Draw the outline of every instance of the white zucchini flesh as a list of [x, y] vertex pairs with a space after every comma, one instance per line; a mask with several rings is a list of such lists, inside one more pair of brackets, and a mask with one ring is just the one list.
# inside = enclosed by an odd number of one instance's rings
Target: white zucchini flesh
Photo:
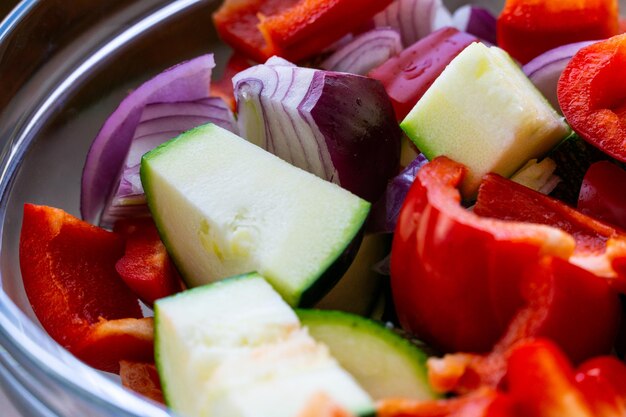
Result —
[[370, 209], [370, 204], [338, 186], [297, 168], [226, 130], [211, 123], [194, 129], [144, 155], [141, 168], [141, 177], [149, 207], [165, 245], [188, 285], [194, 287], [230, 276], [256, 271], [264, 276], [290, 305], [300, 305], [303, 299], [318, 298], [336, 282], [324, 275], [337, 262], [346, 262], [341, 255], [357, 237]]
[[166, 402], [170, 408], [184, 416], [199, 417], [297, 417], [313, 396], [322, 392], [347, 409], [358, 415], [372, 415], [374, 408], [371, 399], [348, 372], [343, 370], [324, 345], [315, 341], [300, 324], [294, 312], [259, 274], [253, 273], [193, 289], [155, 302], [155, 356]]

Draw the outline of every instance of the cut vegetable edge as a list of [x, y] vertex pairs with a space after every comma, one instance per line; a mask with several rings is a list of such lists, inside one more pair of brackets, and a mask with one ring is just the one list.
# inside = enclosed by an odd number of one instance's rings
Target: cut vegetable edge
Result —
[[[245, 410], [272, 405], [268, 415], [283, 416], [297, 415], [314, 394], [324, 391], [340, 404], [360, 416], [373, 415], [374, 407], [368, 396], [328, 353], [327, 349], [313, 340], [301, 326], [294, 312], [258, 273], [249, 273], [199, 287], [157, 301], [155, 311], [155, 357], [166, 402], [173, 410], [196, 416], [234, 417], [245, 415]], [[273, 407], [283, 402], [287, 409], [277, 410]], [[284, 391], [294, 389], [286, 399]], [[198, 389], [202, 392], [189, 392]]]
[[[370, 204], [335, 185], [294, 167], [233, 134], [212, 124], [200, 126], [152, 150], [142, 160], [141, 177], [146, 190], [147, 200], [163, 241], [184, 279], [190, 287], [200, 285], [229, 276], [256, 270], [266, 278], [290, 305], [311, 306], [330, 289], [348, 268], [360, 244], [361, 230], [369, 212]], [[257, 234], [243, 243], [256, 252], [248, 260], [231, 268], [224, 268], [221, 274], [207, 273], [216, 264], [215, 255], [206, 250], [208, 246], [222, 244], [228, 251], [240, 244], [236, 241], [239, 226], [236, 223], [240, 212], [228, 214], [233, 218], [210, 225], [207, 219], [210, 210], [197, 201], [205, 199], [205, 192], [190, 195], [188, 187], [185, 193], [178, 192], [170, 179], [156, 178], [158, 175], [174, 177], [178, 169], [194, 171], [196, 177], [212, 175], [210, 170], [219, 170], [220, 166], [208, 168], [205, 160], [193, 155], [219, 153], [212, 162], [230, 169], [230, 174], [223, 175], [220, 184], [230, 183], [240, 196], [225, 196], [228, 186], [221, 185], [216, 194], [223, 192], [213, 209], [218, 208], [219, 213], [242, 209], [254, 224], [255, 216], [276, 219], [269, 225], [256, 223], [250, 229]], [[191, 211], [203, 216], [208, 230], [234, 226], [234, 232], [210, 241], [201, 241], [194, 236], [201, 232], [192, 220], [186, 220], [175, 227], [163, 213], [169, 210], [170, 216], [179, 211], [169, 202], [183, 198]], [[262, 202], [261, 205], [266, 207], [258, 210], [259, 202], [254, 200], [255, 196], [269, 194], [281, 201]], [[175, 237], [174, 229], [183, 230], [195, 227], [198, 233], [188, 232], [188, 238]], [[154, 167], [161, 162], [163, 166], [172, 165], [172, 160], [185, 160], [185, 167]], [[306, 233], [306, 240], [292, 230], [294, 225], [302, 224], [300, 233]], [[329, 230], [320, 230], [326, 220], [333, 225]], [[249, 199], [243, 209], [237, 205], [241, 198]], [[244, 172], [254, 166], [254, 176]], [[199, 258], [211, 258], [200, 261], [204, 264], [197, 266]], [[282, 227], [284, 236], [276, 237]], [[297, 190], [297, 198], [288, 194]], [[283, 207], [295, 207], [287, 213]], [[272, 241], [281, 247], [270, 247]], [[263, 178], [272, 178], [263, 184]], [[222, 156], [227, 162], [219, 161]], [[315, 238], [322, 243], [315, 244]]]
[[[375, 400], [393, 397], [400, 397], [421, 400], [433, 399], [438, 397], [428, 383], [426, 363], [427, 355], [416, 346], [390, 329], [379, 323], [363, 317], [341, 311], [297, 309], [296, 312], [303, 326], [307, 328], [311, 336], [328, 347], [332, 356], [336, 358], [342, 367], [348, 371], [371, 396]], [[380, 365], [372, 368], [372, 362]]]

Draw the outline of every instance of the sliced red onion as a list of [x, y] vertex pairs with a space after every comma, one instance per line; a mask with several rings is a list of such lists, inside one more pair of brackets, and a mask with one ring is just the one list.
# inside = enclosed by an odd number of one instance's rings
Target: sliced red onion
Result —
[[496, 45], [496, 29], [497, 17], [489, 10], [479, 6], [469, 5], [465, 5], [456, 10], [452, 16], [453, 26], [457, 28], [461, 31], [466, 32], [475, 36], [488, 43]]
[[374, 16], [374, 22], [376, 27], [390, 27], [398, 30], [401, 34], [402, 44], [406, 46], [411, 45], [436, 30], [448, 26], [452, 26], [452, 16], [441, 0], [396, 0], [384, 10]]
[[397, 30], [389, 28], [377, 28], [364, 33], [356, 37], [350, 42], [339, 49], [322, 62], [320, 66], [323, 69], [361, 75], [365, 75], [372, 69], [380, 65], [390, 58], [400, 53], [403, 48], [400, 36]]
[[167, 141], [194, 127], [211, 122], [238, 134], [234, 116], [223, 99], [218, 97], [211, 97], [194, 101], [170, 103], [156, 103], [148, 104], [144, 107], [139, 124], [137, 125], [117, 183], [115, 191], [105, 206], [100, 223], [103, 227], [111, 227], [119, 218], [145, 216], [149, 215], [139, 174], [139, 170], [142, 156], [147, 152]]
[[140, 121], [143, 109], [146, 104], [162, 102], [181, 102], [198, 100], [209, 97], [211, 73], [215, 64], [213, 54], [207, 54], [172, 67], [146, 82], [125, 98], [106, 121], [93, 142], [87, 156], [82, 176], [81, 197], [81, 212], [84, 219], [92, 223], [97, 223], [99, 213], [112, 192], [129, 150], [136, 128]]
[[297, 67], [278, 59], [270, 59], [267, 64], [253, 67], [238, 74], [233, 78], [240, 132], [242, 136], [287, 161], [322, 178], [336, 183], [369, 201], [374, 201], [383, 193], [388, 179], [398, 171], [401, 133], [396, 122], [391, 104], [381, 84], [375, 80], [357, 75]]
[[545, 96], [555, 109], [560, 109], [557, 97], [557, 84], [561, 74], [568, 63], [575, 54], [582, 48], [597, 41], [584, 41], [575, 43], [564, 45], [545, 52], [536, 57], [522, 67], [524, 72], [538, 89]]
[[367, 227], [367, 232], [372, 233], [393, 233], [396, 225], [399, 214], [407, 194], [418, 172], [424, 165], [428, 163], [428, 159], [421, 153], [396, 176], [389, 183], [382, 198], [374, 204], [370, 216]]

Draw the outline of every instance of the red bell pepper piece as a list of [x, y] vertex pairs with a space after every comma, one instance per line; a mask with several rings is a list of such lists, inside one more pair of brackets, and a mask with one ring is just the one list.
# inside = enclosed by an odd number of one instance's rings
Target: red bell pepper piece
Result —
[[504, 220], [542, 224], [559, 228], [572, 236], [575, 241], [574, 251], [569, 258], [570, 262], [580, 266], [600, 276], [611, 279], [611, 283], [623, 290], [626, 277], [626, 235], [619, 229], [596, 220], [574, 209], [555, 199], [547, 197], [535, 191], [494, 174], [488, 174], [482, 181], [474, 211], [478, 215]]
[[151, 305], [156, 300], [181, 291], [182, 283], [179, 275], [175, 268], [159, 235], [156, 227], [151, 218], [140, 218], [118, 222], [115, 226], [115, 231], [126, 238], [125, 254], [115, 264], [116, 270], [124, 281], [146, 304]]
[[158, 373], [156, 367], [153, 363], [148, 363], [128, 361], [120, 361], [120, 376], [122, 385], [152, 400], [163, 404], [165, 403]]
[[618, 30], [619, 34], [621, 34], [626, 33], [626, 19], [625, 17], [621, 17], [619, 18], [618, 27], [619, 27]]
[[102, 320], [90, 326], [88, 331], [72, 348], [72, 352], [79, 358], [91, 366], [107, 372], [118, 373], [120, 360], [126, 360], [146, 362], [153, 362], [154, 327], [152, 318], [125, 318], [127, 319]]
[[259, 16], [265, 16], [272, 15], [295, 4], [300, 0], [225, 0], [220, 7], [213, 15], [213, 20], [217, 31], [222, 40], [240, 53], [258, 62], [263, 62], [275, 52], [267, 46], [263, 36], [258, 28]]
[[555, 199], [549, 197], [495, 174], [487, 174], [481, 183], [478, 198], [473, 212], [481, 216], [504, 220], [542, 224], [559, 228], [572, 236], [575, 242], [573, 256], [570, 260], [575, 263], [583, 266], [601, 276], [613, 279], [618, 273], [610, 267], [614, 260], [626, 258], [626, 235], [619, 229], [596, 220], [578, 211]]
[[559, 80], [557, 88], [557, 95], [561, 109], [571, 127], [584, 139], [592, 145], [618, 160], [626, 163], [626, 80], [623, 73], [624, 65], [626, 65], [626, 33], [598, 42], [581, 49], [568, 63]]
[[385, 399], [378, 402], [377, 417], [518, 417], [522, 417], [516, 410], [510, 398], [505, 394], [489, 388], [484, 387], [466, 395], [449, 399], [422, 401], [395, 398]]
[[459, 353], [448, 355], [441, 359], [432, 359], [428, 360], [429, 380], [437, 391], [463, 393], [481, 386], [499, 387], [507, 371], [507, 358], [511, 350], [531, 337], [546, 337], [561, 346], [570, 359], [577, 363], [595, 355], [610, 352], [619, 326], [620, 316], [620, 306], [619, 299], [606, 281], [559, 258], [547, 257], [533, 269], [529, 269], [522, 286], [521, 292], [525, 298], [526, 305], [517, 312], [502, 337], [489, 354], [485, 355]]
[[285, 9], [279, 13], [262, 18], [259, 27], [269, 47], [288, 60], [297, 61], [319, 53], [334, 42], [339, 40], [345, 35], [358, 30], [371, 18], [390, 4], [392, 0], [301, 0], [292, 7]]
[[392, 0], [227, 0], [213, 16], [216, 27], [221, 38], [235, 49], [260, 63], [274, 55], [278, 55], [293, 62], [313, 56], [345, 35], [360, 28], [369, 19], [388, 5]]
[[626, 191], [626, 171], [607, 161], [601, 161], [591, 165], [585, 174], [581, 188], [578, 201], [578, 209], [582, 212], [590, 216], [615, 225], [626, 230]]
[[523, 63], [527, 62], [544, 52], [561, 45], [582, 41], [608, 38], [618, 33], [618, 0], [507, 0], [497, 22], [497, 43], [513, 57]]
[[508, 391], [513, 397], [522, 415], [528, 417], [561, 416], [592, 417], [594, 416], [585, 397], [577, 387], [572, 366], [555, 345], [545, 340], [538, 340], [520, 344], [513, 349], [508, 359], [507, 382]]
[[[575, 334], [597, 334], [597, 340], [584, 339], [581, 347], [568, 346], [568, 350], [582, 356], [603, 351], [615, 335], [619, 314], [617, 295], [609, 288], [606, 281], [581, 268], [559, 259], [570, 259], [576, 246], [573, 237], [562, 230], [541, 225], [484, 218], [461, 208], [458, 188], [465, 171], [464, 167], [442, 156], [434, 160], [420, 170], [401, 211], [393, 243], [391, 259], [391, 284], [398, 316], [402, 326], [443, 351], [487, 352], [505, 335], [511, 321], [518, 315], [530, 315], [512, 330], [506, 344], [512, 345], [516, 336], [523, 337], [539, 334], [569, 342], [578, 341], [579, 337], [560, 333], [571, 331], [570, 317], [581, 317], [577, 312], [581, 307], [575, 302], [567, 302], [568, 287], [573, 288], [574, 299], [588, 306], [606, 306], [600, 309], [584, 308], [592, 315], [575, 329]], [[539, 286], [531, 277], [544, 277]], [[565, 279], [571, 280], [571, 284], [563, 285]], [[536, 297], [541, 301], [531, 302]]]
[[575, 377], [577, 386], [585, 396], [592, 409], [594, 416], [601, 417], [614, 417], [626, 415], [626, 365], [615, 357], [606, 356], [591, 359], [582, 364], [577, 370]]
[[479, 40], [475, 37], [454, 28], [448, 27], [434, 32], [405, 49], [397, 56], [390, 59], [370, 72], [368, 76], [381, 81], [391, 100], [398, 120], [402, 120], [407, 115], [417, 102], [450, 62], [466, 47], [472, 43]]
[[45, 330], [59, 343], [71, 351], [90, 331], [91, 325], [99, 323], [101, 319], [110, 320], [125, 318], [141, 318], [142, 314], [136, 297], [120, 278], [115, 270], [115, 263], [123, 255], [124, 241], [120, 236], [89, 224], [56, 208], [26, 204], [24, 208], [24, 214], [20, 240], [20, 264], [25, 291], [35, 313]]

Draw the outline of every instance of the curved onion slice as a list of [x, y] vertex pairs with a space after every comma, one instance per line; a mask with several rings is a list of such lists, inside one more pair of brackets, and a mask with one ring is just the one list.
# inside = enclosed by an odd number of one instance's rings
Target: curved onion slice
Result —
[[279, 58], [273, 58], [263, 65], [258, 65], [238, 74], [233, 78], [240, 132], [243, 137], [285, 160], [324, 179], [334, 182], [369, 201], [376, 201], [385, 189], [387, 180], [398, 172], [401, 133], [396, 122], [391, 103], [381, 84], [376, 80], [356, 75], [297, 67]]
[[389, 182], [387, 187], [383, 196], [372, 208], [366, 231], [369, 233], [393, 233], [396, 225], [399, 214], [407, 194], [418, 172], [423, 166], [429, 162], [427, 158], [421, 153], [417, 157]]
[[392, 57], [400, 53], [403, 48], [400, 36], [397, 30], [389, 28], [377, 28], [364, 33], [358, 36], [335, 52], [322, 62], [320, 66], [323, 69], [361, 75], [365, 75], [372, 69], [380, 65]]
[[496, 28], [497, 20], [496, 16], [487, 9], [482, 7], [471, 5], [465, 5], [456, 10], [452, 17], [453, 25], [461, 31], [474, 35], [482, 40], [494, 45], [497, 43], [496, 38]]
[[452, 26], [452, 17], [447, 8], [443, 5], [442, 0], [396, 0], [386, 8], [386, 9], [374, 16], [374, 21], [375, 27], [390, 27], [396, 29], [400, 32], [403, 45], [407, 46], [411, 45], [434, 31], [443, 27]]
[[170, 103], [154, 103], [146, 105], [143, 110], [140, 121], [136, 128], [114, 192], [105, 206], [100, 223], [103, 227], [112, 227], [117, 219], [130, 217], [141, 217], [149, 215], [139, 174], [139, 170], [142, 156], [148, 151], [194, 127], [211, 122], [237, 134], [236, 122], [233, 115], [225, 101], [217, 96], [193, 101]]
[[81, 189], [81, 212], [83, 219], [91, 223], [96, 223], [100, 211], [111, 193], [123, 165], [145, 105], [150, 103], [192, 101], [209, 97], [211, 73], [215, 64], [213, 54], [207, 54], [172, 67], [146, 82], [126, 97], [106, 121], [93, 142], [87, 156], [83, 171]]
[[564, 45], [545, 52], [533, 59], [523, 66], [523, 71], [530, 79], [540, 92], [545, 96], [555, 109], [560, 109], [557, 97], [557, 84], [560, 76], [567, 64], [576, 53], [582, 48], [596, 42], [597, 41], [584, 41], [575, 43]]

